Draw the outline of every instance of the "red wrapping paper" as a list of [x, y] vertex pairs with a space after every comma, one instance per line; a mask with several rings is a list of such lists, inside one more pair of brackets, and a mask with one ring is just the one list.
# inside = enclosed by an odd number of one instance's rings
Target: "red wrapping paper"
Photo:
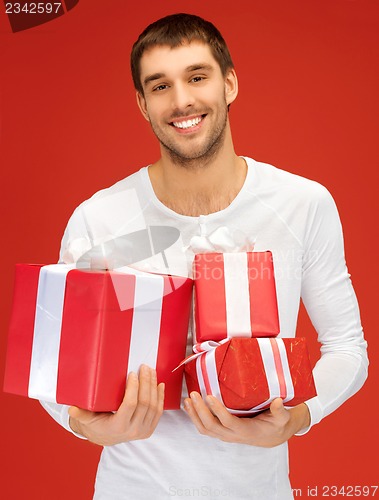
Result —
[[[136, 289], [136, 276], [106, 271], [85, 271], [71, 269], [65, 279], [64, 298], [60, 331], [57, 380], [50, 381], [55, 387], [55, 397], [46, 399], [95, 411], [113, 411], [118, 409], [124, 394], [130, 356], [132, 328], [135, 328], [133, 302]], [[44, 284], [39, 281], [42, 266], [21, 264], [16, 267], [15, 287], [12, 313], [9, 331], [4, 390], [11, 393], [44, 399], [44, 394], [30, 395], [32, 356], [42, 358], [42, 374], [48, 364], [54, 361], [49, 359], [50, 353], [38, 352], [45, 349], [44, 345], [36, 352], [36, 310], [37, 292], [42, 293]], [[158, 328], [159, 336], [156, 360], [158, 382], [165, 382], [165, 409], [179, 409], [183, 371], [171, 373], [185, 355], [192, 289], [192, 280], [179, 277], [163, 276], [164, 283]], [[143, 314], [149, 315], [149, 305], [143, 305], [147, 309], [139, 316], [143, 334]], [[45, 328], [51, 318], [55, 315], [48, 311], [45, 315]], [[146, 352], [152, 347], [147, 336]], [[33, 383], [38, 388], [38, 367], [35, 371], [37, 381]], [[120, 297], [125, 306], [120, 308]], [[44, 378], [41, 385], [47, 385]]]
[[[275, 336], [280, 332], [273, 262], [271, 251], [266, 252], [251, 252], [236, 254], [210, 253], [196, 254], [194, 260], [195, 295], [194, 300], [195, 332], [195, 343], [211, 340], [218, 341], [225, 338], [238, 337], [268, 337]], [[247, 263], [234, 262], [235, 255], [239, 261], [242, 256]], [[242, 264], [242, 270], [237, 273], [238, 269]]]
[[[315, 387], [305, 338], [266, 339], [246, 338], [233, 338], [215, 348], [214, 352], [215, 366], [219, 389], [222, 401], [228, 409], [240, 411], [252, 410], [252, 413], [268, 408], [271, 401], [277, 397], [283, 397], [285, 406], [295, 406], [317, 395]], [[212, 374], [210, 369], [207, 373], [205, 383], [199, 381], [199, 371], [204, 367], [205, 353], [185, 363], [185, 375], [188, 392], [194, 391], [201, 392], [204, 398], [208, 393], [218, 397], [216, 390], [210, 381]], [[275, 371], [274, 375], [266, 372], [259, 343], [262, 339], [265, 343], [269, 355], [274, 361]], [[285, 361], [278, 356], [278, 343], [282, 342], [284, 346], [284, 355], [288, 362], [290, 374], [290, 382], [281, 379], [280, 372], [285, 370]], [[294, 390], [293, 397], [291, 395], [291, 382]], [[269, 352], [272, 347], [272, 353]]]

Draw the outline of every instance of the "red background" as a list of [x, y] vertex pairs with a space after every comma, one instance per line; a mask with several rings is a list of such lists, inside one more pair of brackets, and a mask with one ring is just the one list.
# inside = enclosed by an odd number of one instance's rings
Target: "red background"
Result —
[[[159, 17], [182, 9], [208, 18], [218, 26], [229, 44], [240, 82], [240, 95], [230, 111], [236, 151], [318, 181], [331, 191], [337, 203], [344, 228], [348, 264], [360, 303], [362, 318], [370, 348], [371, 363], [369, 380], [359, 394], [305, 436], [291, 439], [291, 476], [293, 488], [302, 488], [302, 496], [307, 496], [307, 486], [325, 486], [369, 485], [378, 484], [376, 449], [378, 445], [377, 402], [378, 370], [375, 360], [378, 347], [374, 278], [377, 243], [377, 221], [374, 204], [378, 183], [379, 6], [377, 0], [234, 0], [195, 0], [188, 5], [176, 1], [133, 3], [122, 0], [81, 0], [72, 10], [51, 22], [13, 34], [3, 7], [0, 3], [1, 119], [1, 145], [2, 283], [0, 351], [0, 372], [2, 378], [12, 289], [14, 264], [18, 262], [50, 263], [56, 261], [64, 227], [74, 208], [85, 198], [154, 160], [158, 154], [157, 142], [137, 110], [128, 64], [131, 45], [145, 26]], [[36, 401], [1, 393], [2, 475], [0, 495], [6, 499], [37, 498], [90, 498], [100, 449], [70, 435], [53, 422]], [[302, 310], [298, 330], [310, 338], [313, 362], [317, 359], [317, 346], [310, 323]]]

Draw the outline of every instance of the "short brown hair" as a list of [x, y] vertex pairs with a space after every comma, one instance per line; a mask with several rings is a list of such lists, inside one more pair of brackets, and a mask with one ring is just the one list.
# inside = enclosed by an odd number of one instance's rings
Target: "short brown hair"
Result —
[[221, 72], [225, 76], [228, 70], [234, 67], [227, 45], [218, 29], [210, 22], [205, 20], [198, 16], [184, 13], [178, 13], [161, 18], [148, 26], [140, 35], [137, 41], [134, 43], [131, 54], [131, 68], [132, 76], [135, 88], [143, 95], [143, 89], [140, 77], [140, 63], [143, 53], [149, 48], [154, 46], [165, 45], [174, 48], [179, 46], [186, 42], [189, 43], [195, 40], [201, 41], [210, 46], [213, 55], [220, 66]]

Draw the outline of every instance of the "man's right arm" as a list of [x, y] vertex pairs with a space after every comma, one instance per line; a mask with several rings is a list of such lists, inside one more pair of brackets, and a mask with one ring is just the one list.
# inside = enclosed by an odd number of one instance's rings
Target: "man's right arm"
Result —
[[[41, 401], [42, 407], [64, 428], [78, 436], [100, 445], [110, 445], [132, 440], [147, 438], [153, 433], [163, 411], [164, 384], [157, 384], [156, 371], [147, 367], [141, 367], [139, 374], [129, 374], [124, 398], [118, 412], [96, 413], [75, 407], [69, 407], [65, 405]], [[84, 207], [92, 201], [88, 200], [78, 207], [72, 215], [67, 226], [62, 240], [59, 261], [65, 263], [74, 263], [82, 255], [90, 249], [93, 243], [92, 233], [90, 229], [93, 225], [86, 218]]]

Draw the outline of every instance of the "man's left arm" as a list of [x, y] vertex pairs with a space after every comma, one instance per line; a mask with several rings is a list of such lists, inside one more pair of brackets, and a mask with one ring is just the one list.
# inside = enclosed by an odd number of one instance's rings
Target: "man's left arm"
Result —
[[367, 344], [364, 339], [361, 325], [358, 305], [345, 262], [342, 230], [337, 210], [334, 201], [328, 191], [317, 184], [316, 195], [310, 207], [304, 237], [302, 276], [302, 299], [312, 322], [318, 334], [318, 339], [321, 344], [321, 356], [313, 371], [318, 396], [291, 409], [284, 409], [281, 399], [274, 399], [269, 410], [253, 418], [241, 418], [233, 416], [215, 398], [208, 396], [205, 402], [198, 393], [193, 393], [185, 402], [185, 408], [200, 433], [228, 441], [267, 447], [275, 446], [287, 441], [293, 434], [303, 434], [324, 417], [329, 414], [360, 389], [367, 377], [368, 362], [367, 353]]

